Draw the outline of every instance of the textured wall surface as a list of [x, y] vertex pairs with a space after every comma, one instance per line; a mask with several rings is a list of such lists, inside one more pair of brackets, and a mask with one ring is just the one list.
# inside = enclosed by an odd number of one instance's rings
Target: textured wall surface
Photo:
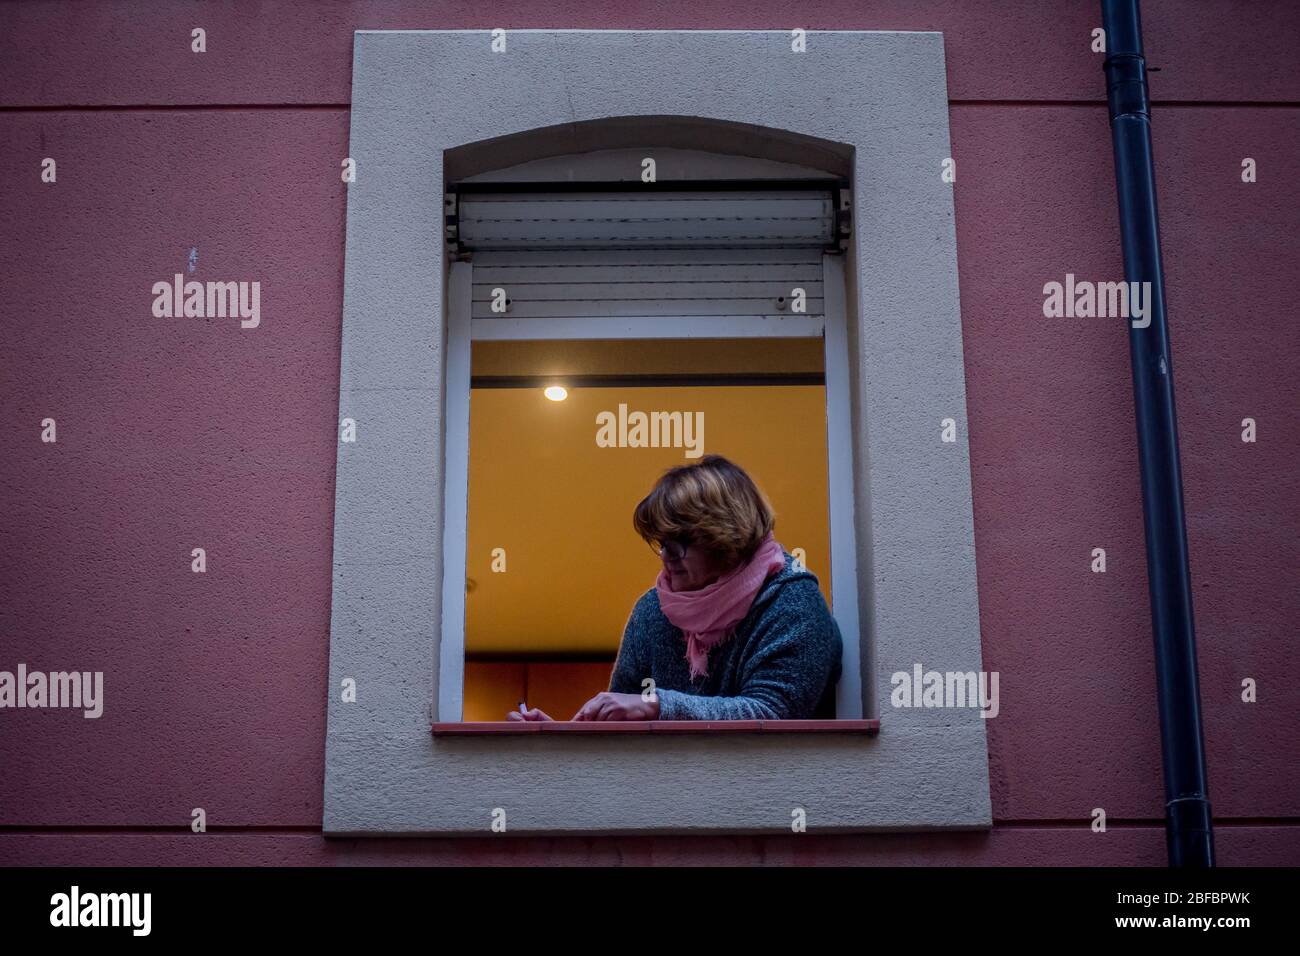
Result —
[[[570, 3], [492, 6], [375, 3], [252, 5], [196, 10], [168, 4], [11, 3], [0, 6], [0, 428], [6, 453], [0, 460], [0, 667], [105, 670], [108, 708], [97, 722], [67, 711], [0, 711], [0, 862], [650, 862], [1163, 863], [1158, 734], [1126, 337], [1102, 320], [1043, 320], [1041, 285], [1075, 275], [1118, 278], [1120, 257], [1101, 59], [1087, 44], [1100, 19], [1095, 3], [824, 3], [804, 18], [784, 4], [671, 3], [628, 11]], [[337, 163], [347, 153], [353, 29], [438, 28], [785, 29], [794, 18], [810, 29], [938, 30], [945, 34], [951, 125], [984, 666], [1002, 672], [1002, 714], [988, 725], [994, 829], [986, 834], [828, 837], [325, 840], [321, 826], [345, 198]], [[1300, 233], [1300, 79], [1291, 65], [1300, 27], [1293, 3], [1144, 3], [1158, 181], [1180, 422], [1209, 769], [1221, 863], [1300, 862], [1300, 746], [1296, 738], [1296, 502], [1294, 236]], [[190, 247], [198, 247], [197, 279], [263, 279], [262, 328], [243, 331], [230, 319], [153, 320], [151, 283], [183, 271]], [[1091, 808], [1105, 807], [1112, 825], [1104, 837], [1086, 829]], [[208, 809], [209, 835], [189, 833], [190, 809]], [[209, 573], [190, 573], [190, 548], [208, 548]], [[1108, 549], [1107, 575], [1087, 571], [1092, 547]], [[1259, 703], [1240, 703], [1241, 678], [1260, 681]], [[190, 53], [191, 27], [208, 30], [208, 54]], [[59, 443], [38, 441], [43, 417], [58, 419]], [[42, 157], [58, 159], [58, 184], [40, 183]], [[1241, 418], [1259, 421], [1260, 441], [1240, 442]], [[1241, 183], [1240, 161], [1257, 159], [1259, 182]]]

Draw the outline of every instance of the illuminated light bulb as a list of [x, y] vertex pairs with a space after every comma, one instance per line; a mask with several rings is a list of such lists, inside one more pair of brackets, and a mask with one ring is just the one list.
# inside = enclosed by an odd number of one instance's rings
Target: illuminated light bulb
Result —
[[566, 389], [557, 385], [547, 387], [544, 391], [545, 397], [552, 401], [557, 402], [565, 400], [568, 394]]

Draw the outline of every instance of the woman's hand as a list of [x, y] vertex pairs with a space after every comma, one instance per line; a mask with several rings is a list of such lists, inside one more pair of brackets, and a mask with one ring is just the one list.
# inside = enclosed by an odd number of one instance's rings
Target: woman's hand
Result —
[[536, 707], [523, 712], [516, 710], [509, 711], [507, 715], [507, 720], [520, 721], [549, 721], [554, 719]]
[[640, 694], [601, 692], [589, 700], [573, 717], [573, 721], [593, 720], [637, 721], [657, 719], [659, 712], [659, 704], [657, 699], [649, 701], [643, 700]]

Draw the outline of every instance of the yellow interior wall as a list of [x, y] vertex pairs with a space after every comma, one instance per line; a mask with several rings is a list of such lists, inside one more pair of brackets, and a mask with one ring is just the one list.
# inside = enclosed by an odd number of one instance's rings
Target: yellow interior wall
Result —
[[521, 699], [530, 707], [537, 707], [556, 720], [568, 720], [594, 695], [608, 688], [613, 662], [495, 662], [467, 661], [465, 669], [463, 721], [498, 721], [506, 719], [509, 711], [516, 710]]
[[[604, 448], [596, 446], [597, 414], [625, 403], [629, 410], [704, 412], [704, 453], [721, 453], [745, 468], [767, 494], [777, 514], [776, 537], [788, 551], [800, 546], [830, 601], [824, 386], [816, 385], [571, 388], [565, 402], [551, 402], [538, 387], [471, 389], [466, 653], [615, 653], [633, 602], [653, 584], [661, 564], [631, 527], [632, 510], [666, 468], [692, 461], [680, 448]], [[494, 548], [505, 553], [505, 572], [492, 571]]]
[[[527, 699], [527, 676], [525, 664], [512, 662], [507, 663], [466, 661], [464, 673], [462, 719], [466, 721], [497, 721], [507, 719], [507, 712], [517, 709], [518, 701]], [[560, 720], [550, 711], [545, 712]]]

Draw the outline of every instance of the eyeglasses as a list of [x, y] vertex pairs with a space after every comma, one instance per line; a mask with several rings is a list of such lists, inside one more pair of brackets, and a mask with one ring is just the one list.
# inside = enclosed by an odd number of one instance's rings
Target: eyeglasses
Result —
[[665, 541], [661, 543], [650, 542], [650, 546], [656, 555], [669, 560], [676, 561], [682, 560], [691, 544], [688, 538], [684, 537]]

